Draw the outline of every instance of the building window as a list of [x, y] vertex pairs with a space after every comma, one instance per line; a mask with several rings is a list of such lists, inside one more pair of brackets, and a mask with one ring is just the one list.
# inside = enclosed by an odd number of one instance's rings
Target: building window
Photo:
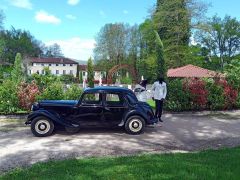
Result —
[[59, 66], [59, 64], [56, 64], [56, 66]]
[[82, 75], [85, 76], [86, 74], [85, 70], [84, 72], [83, 70]]
[[45, 74], [44, 70], [43, 69], [41, 73], [44, 74]]
[[31, 75], [31, 70], [29, 70], [29, 74]]
[[66, 64], [63, 64], [63, 66], [66, 66]]
[[73, 70], [70, 70], [70, 74], [73, 75]]
[[52, 64], [49, 64], [50, 67]]
[[70, 66], [73, 66], [73, 64], [70, 64]]
[[44, 66], [44, 64], [41, 64], [41, 66]]
[[63, 75], [67, 74], [66, 73], [66, 70], [63, 70]]
[[56, 74], [58, 75], [59, 74], [59, 70], [56, 70]]

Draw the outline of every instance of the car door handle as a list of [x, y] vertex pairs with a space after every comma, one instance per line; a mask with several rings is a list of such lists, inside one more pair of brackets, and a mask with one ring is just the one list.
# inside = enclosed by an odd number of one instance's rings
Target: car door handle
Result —
[[110, 108], [106, 107], [104, 107], [105, 110], [110, 111]]

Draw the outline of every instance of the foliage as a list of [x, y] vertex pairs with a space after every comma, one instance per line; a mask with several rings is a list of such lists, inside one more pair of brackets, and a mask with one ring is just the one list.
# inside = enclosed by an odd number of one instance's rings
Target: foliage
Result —
[[81, 88], [76, 84], [72, 84], [66, 91], [64, 95], [64, 99], [69, 100], [79, 100], [80, 97], [83, 92]]
[[132, 79], [128, 77], [122, 77], [120, 80], [121, 84], [132, 84]]
[[38, 100], [60, 100], [64, 99], [64, 94], [63, 85], [59, 82], [55, 82], [50, 84], [43, 90], [42, 94], [37, 97]]
[[24, 109], [29, 111], [31, 109], [31, 105], [36, 101], [36, 97], [40, 94], [40, 92], [37, 85], [33, 80], [32, 82], [28, 84], [29, 83], [22, 82], [17, 89], [18, 89], [18, 91], [17, 93], [20, 107]]
[[210, 150], [199, 152], [185, 153], [150, 154], [131, 156], [115, 157], [81, 158], [76, 158], [68, 160], [56, 161], [51, 161], [44, 163], [39, 163], [35, 164], [29, 168], [19, 168], [1, 175], [0, 177], [2, 180], [17, 179], [36, 179], [36, 177], [41, 177], [41, 179], [49, 179], [53, 180], [64, 179], [114, 179], [118, 180], [123, 179], [195, 179], [240, 179], [240, 173], [239, 171], [240, 167], [239, 161], [240, 155], [240, 148], [236, 146], [236, 148], [216, 150]]
[[81, 71], [79, 73], [79, 82], [82, 83], [83, 83], [83, 75]]
[[12, 27], [12, 28], [13, 29], [9, 30], [2, 31], [1, 35], [0, 35], [4, 42], [4, 50], [2, 55], [2, 59], [6, 62], [14, 63], [14, 59], [17, 53], [22, 53], [20, 54], [24, 57], [37, 57], [43, 54], [42, 48], [43, 44], [39, 41], [34, 38], [28, 31], [18, 29], [18, 30]]
[[157, 73], [156, 73], [158, 78], [160, 77], [164, 77], [162, 78], [167, 79], [167, 75], [165, 63], [164, 52], [163, 44], [161, 40], [157, 31], [154, 31], [156, 36], [156, 45], [157, 61]]
[[17, 88], [16, 84], [15, 82], [8, 79], [7, 78], [0, 86], [0, 112], [3, 113], [13, 113], [19, 110], [18, 105]]
[[236, 102], [236, 107], [239, 108], [240, 108], [240, 92], [239, 90], [238, 95]]
[[11, 76], [12, 80], [16, 82], [17, 84], [24, 80], [24, 75], [23, 70], [22, 66], [23, 68], [22, 58], [20, 53], [16, 53], [18, 54], [16, 55], [13, 69], [11, 73]]
[[91, 58], [88, 59], [87, 70], [87, 78], [88, 86], [92, 88], [93, 86], [94, 88], [94, 73], [93, 66], [93, 62]]
[[46, 48], [45, 52], [46, 51], [44, 56], [47, 57], [64, 57], [64, 56], [61, 49], [60, 45], [59, 45], [56, 43], [54, 43], [54, 44], [47, 47]]
[[236, 89], [240, 91], [240, 73], [239, 75], [240, 71], [240, 59], [234, 59], [236, 60], [232, 60], [231, 63], [226, 66], [225, 67], [226, 76], [228, 83]]
[[206, 88], [208, 91], [208, 97], [207, 95], [208, 102], [208, 106], [210, 110], [220, 110], [224, 109], [225, 101], [224, 95], [224, 91], [223, 87], [219, 85], [212, 79], [208, 80], [206, 80]]
[[166, 107], [164, 107], [168, 110], [174, 111], [178, 111], [191, 110], [190, 98], [190, 94], [189, 92], [184, 90], [183, 83], [181, 79], [173, 79], [175, 80], [170, 80], [168, 84], [167, 83], [168, 88], [168, 92], [167, 96]]
[[40, 89], [41, 90], [46, 88], [53, 83], [60, 80], [59, 79], [57, 76], [56, 76], [52, 74], [51, 73], [49, 69], [49, 67], [45, 67], [44, 70], [45, 74], [43, 75], [37, 74], [33, 74], [30, 79], [30, 80], [34, 80]]
[[237, 54], [239, 54], [240, 46], [240, 21], [239, 21], [235, 18], [231, 18], [230, 16], [226, 16], [222, 19], [216, 15], [211, 18], [211, 20], [207, 22], [203, 25], [202, 26], [200, 30], [196, 32], [195, 37], [196, 41], [200, 43], [210, 51], [211, 55], [213, 55], [219, 57], [219, 68], [220, 66], [222, 71], [224, 66], [224, 65], [229, 63], [230, 60]]
[[165, 46], [166, 64], [167, 62], [168, 67], [177, 67], [183, 65], [186, 58], [185, 56], [191, 34], [190, 27], [191, 19], [189, 11], [187, 5], [186, 1], [178, 0], [167, 1], [163, 0], [158, 0], [157, 6], [153, 16], [153, 20], [155, 28], [158, 32]]
[[205, 82], [201, 79], [196, 78], [192, 79], [185, 79], [184, 84], [183, 82], [184, 90], [189, 92], [191, 95], [190, 99], [191, 101], [192, 108], [197, 109], [205, 109], [207, 106], [207, 99], [208, 91], [206, 89]]
[[60, 77], [60, 81], [66, 84], [70, 84], [74, 82], [75, 80], [74, 76], [70, 74], [64, 74], [66, 75], [61, 75]]

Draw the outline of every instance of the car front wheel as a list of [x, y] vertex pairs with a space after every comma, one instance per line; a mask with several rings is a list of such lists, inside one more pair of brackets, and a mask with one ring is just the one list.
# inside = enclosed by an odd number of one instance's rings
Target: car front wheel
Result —
[[145, 122], [143, 118], [139, 116], [132, 116], [128, 118], [125, 124], [125, 130], [130, 134], [139, 134], [143, 132], [145, 127]]
[[45, 117], [36, 117], [31, 123], [31, 130], [34, 135], [38, 137], [45, 137], [51, 135], [54, 129], [54, 125], [52, 121]]

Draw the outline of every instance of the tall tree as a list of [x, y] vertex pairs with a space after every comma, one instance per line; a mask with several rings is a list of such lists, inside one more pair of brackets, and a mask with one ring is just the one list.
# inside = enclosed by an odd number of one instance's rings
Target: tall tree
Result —
[[16, 55], [13, 69], [11, 73], [11, 76], [12, 80], [16, 82], [16, 83], [20, 83], [23, 79], [24, 81], [24, 75], [23, 66], [22, 57], [20, 53], [16, 53], [18, 54]]
[[14, 62], [14, 59], [17, 53], [21, 53], [21, 54], [24, 58], [25, 56], [36, 57], [40, 56], [42, 54], [41, 43], [32, 36], [29, 31], [16, 30], [13, 26], [11, 30], [6, 30], [1, 33], [1, 36], [4, 42], [4, 48], [2, 57], [2, 60], [12, 63]]
[[55, 44], [48, 46], [50, 47], [45, 48], [47, 49], [45, 55], [47, 57], [63, 57], [64, 56], [61, 49], [60, 45], [56, 44], [58, 43], [53, 43]]
[[219, 57], [219, 66], [223, 71], [224, 64], [228, 63], [232, 60], [235, 55], [239, 54], [240, 48], [240, 20], [239, 22], [236, 18], [232, 18], [229, 16], [225, 16], [224, 20], [217, 16], [214, 16], [207, 23], [202, 26], [201, 30], [197, 31], [195, 35], [195, 38], [197, 42], [199, 42], [202, 46], [210, 50], [212, 56]]
[[87, 76], [88, 86], [92, 88], [94, 87], [94, 75], [93, 62], [91, 58], [88, 59], [87, 68]]
[[187, 4], [186, 0], [173, 0], [169, 1], [165, 0], [158, 0], [157, 5], [156, 11], [153, 16], [155, 28], [156, 28], [159, 34], [165, 45], [167, 63], [169, 67], [173, 67], [180, 66], [184, 64], [185, 56], [191, 34], [190, 24], [191, 22], [191, 18], [188, 11]]
[[153, 20], [155, 27], [159, 34], [162, 40], [165, 47], [165, 52], [166, 62], [168, 67], [174, 67], [184, 65], [186, 62], [189, 51], [188, 47], [190, 40], [191, 34], [191, 30], [199, 27], [199, 25], [205, 18], [205, 13], [207, 9], [207, 5], [200, 0], [157, 0], [157, 4], [155, 12], [153, 14]]
[[157, 31], [153, 31], [155, 32], [156, 40], [156, 44], [157, 60], [157, 77], [162, 77], [166, 79], [167, 76], [166, 69], [164, 54], [164, 49], [163, 44], [159, 35]]
[[111, 24], [107, 24], [103, 27], [101, 29], [96, 38], [96, 45], [94, 51], [95, 60], [106, 60], [113, 64], [114, 65], [119, 64], [125, 59], [126, 55], [126, 29], [125, 25], [121, 23], [117, 23], [113, 24], [109, 23]]

